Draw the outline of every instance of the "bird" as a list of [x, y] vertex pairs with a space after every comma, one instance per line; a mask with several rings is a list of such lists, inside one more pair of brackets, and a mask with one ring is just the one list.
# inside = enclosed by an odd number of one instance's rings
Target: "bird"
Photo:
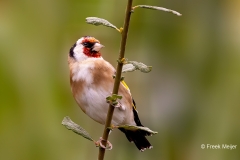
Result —
[[[91, 118], [97, 122], [104, 125], [106, 120], [109, 105], [105, 98], [112, 94], [112, 91], [114, 83], [114, 79], [113, 77], [116, 72], [115, 68], [107, 61], [103, 59], [100, 51], [104, 46], [95, 38], [91, 36], [84, 36], [77, 40], [74, 44], [70, 49], [68, 56], [68, 62], [70, 73], [70, 81], [71, 91], [75, 100], [82, 111], [86, 114]], [[136, 104], [131, 95], [130, 90], [123, 80], [120, 83], [118, 94], [122, 96], [122, 99], [118, 100], [118, 105], [114, 106], [116, 107], [114, 111], [111, 123], [113, 126], [126, 125], [143, 126], [139, 118], [138, 113], [136, 109]], [[136, 147], [141, 151], [153, 148], [153, 147], [147, 139], [146, 136], [150, 136], [151, 134], [145, 131], [141, 130], [128, 130], [123, 128], [119, 128], [126, 136], [129, 141], [135, 143]]]

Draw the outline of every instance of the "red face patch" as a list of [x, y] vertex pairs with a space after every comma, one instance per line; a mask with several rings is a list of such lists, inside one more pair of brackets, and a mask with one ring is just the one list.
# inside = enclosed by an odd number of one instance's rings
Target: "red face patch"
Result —
[[[83, 53], [89, 57], [92, 57], [97, 58], [101, 57], [101, 53], [99, 52], [97, 52], [92, 50], [91, 47], [84, 47], [83, 49]], [[94, 45], [96, 43], [100, 43], [100, 41], [99, 41], [93, 37], [85, 37], [83, 41], [82, 40], [82, 44], [87, 43]]]
[[83, 49], [83, 53], [89, 57], [100, 58], [101, 57], [101, 53], [99, 52], [93, 51], [92, 52], [90, 48], [88, 48], [84, 47]]

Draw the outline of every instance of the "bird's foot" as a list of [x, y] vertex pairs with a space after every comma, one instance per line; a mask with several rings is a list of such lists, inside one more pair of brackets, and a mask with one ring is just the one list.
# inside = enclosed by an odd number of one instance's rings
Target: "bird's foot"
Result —
[[[111, 143], [107, 140], [104, 140], [101, 136], [99, 140], [95, 142], [95, 145], [98, 147], [100, 147], [107, 150], [111, 150], [113, 147]], [[103, 141], [106, 142], [106, 146], [102, 144]]]

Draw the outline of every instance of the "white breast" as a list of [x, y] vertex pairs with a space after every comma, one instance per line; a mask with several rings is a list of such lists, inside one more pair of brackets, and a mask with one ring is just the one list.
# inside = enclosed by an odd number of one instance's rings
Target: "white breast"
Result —
[[[75, 82], [81, 81], [84, 83], [84, 87], [81, 92], [77, 92], [79, 93], [75, 95], [74, 96], [79, 106], [84, 110], [86, 114], [96, 121], [102, 124], [105, 124], [105, 122], [109, 105], [106, 101], [106, 97], [110, 95], [111, 95], [112, 90], [113, 86], [113, 83], [106, 86], [108, 86], [109, 87], [98, 86], [93, 83], [94, 81], [92, 73], [96, 68], [95, 69], [95, 64], [96, 60], [104, 62], [103, 63], [103, 65], [110, 65], [110, 64], [102, 59], [97, 59], [95, 58], [91, 60], [89, 57], [89, 60], [84, 61], [80, 63], [77, 63], [72, 70], [73, 75], [72, 77], [72, 81]], [[114, 125], [125, 124], [131, 124], [135, 125], [135, 123], [133, 119], [133, 114], [131, 108], [127, 102], [123, 100], [119, 101], [123, 107], [126, 108], [125, 110], [118, 108], [115, 109], [113, 117], [112, 122]], [[113, 70], [112, 74], [114, 71], [114, 67], [110, 66]], [[112, 78], [112, 75], [109, 75], [109, 78]]]
[[73, 72], [72, 81], [75, 81], [84, 80], [84, 81], [92, 83], [93, 79], [92, 80], [92, 75], [90, 74], [92, 69], [94, 68], [94, 63], [83, 63], [79, 64], [77, 62], [75, 67], [74, 65], [72, 72]]

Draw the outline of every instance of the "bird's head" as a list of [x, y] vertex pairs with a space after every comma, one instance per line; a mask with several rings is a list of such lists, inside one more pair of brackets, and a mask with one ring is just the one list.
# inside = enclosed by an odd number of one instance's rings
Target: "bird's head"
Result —
[[78, 61], [80, 61], [84, 60], [88, 58], [100, 58], [101, 56], [100, 50], [103, 46], [104, 47], [98, 40], [93, 37], [89, 36], [85, 36], [81, 38], [71, 47], [69, 54], [69, 58], [70, 57]]

